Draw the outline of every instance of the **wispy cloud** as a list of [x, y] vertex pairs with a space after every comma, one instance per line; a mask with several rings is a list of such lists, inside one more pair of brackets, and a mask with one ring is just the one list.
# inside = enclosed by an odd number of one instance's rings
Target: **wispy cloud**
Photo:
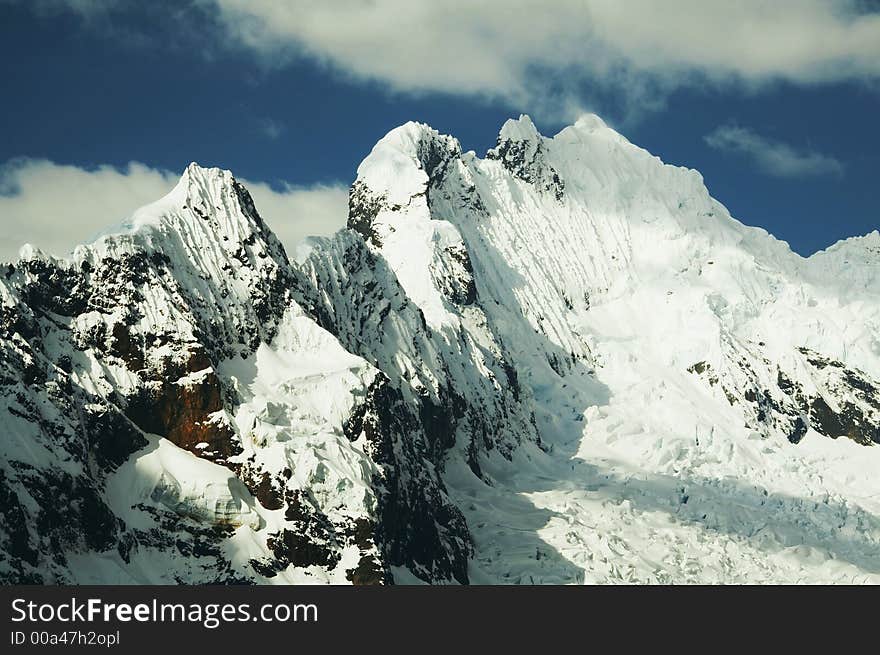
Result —
[[719, 127], [703, 138], [708, 145], [717, 150], [736, 153], [749, 157], [760, 169], [767, 174], [779, 177], [798, 177], [827, 175], [840, 176], [844, 173], [844, 165], [837, 159], [831, 156], [808, 150], [799, 150], [788, 144], [766, 138], [745, 127], [728, 125]]
[[283, 243], [288, 253], [292, 258], [296, 246], [308, 236], [329, 236], [345, 226], [348, 215], [348, 187], [341, 184], [319, 184], [307, 186], [284, 185], [280, 192], [263, 183], [258, 183], [241, 180], [252, 194], [259, 212]]
[[105, 227], [121, 222], [135, 209], [164, 195], [174, 186], [178, 176], [134, 162], [122, 168], [104, 166], [88, 169], [36, 159], [15, 159], [0, 166], [0, 261], [14, 260], [21, 245], [31, 243], [52, 254], [64, 255]]
[[[827, 0], [712, 2], [701, 0], [555, 0], [549, 9], [545, 0], [448, 0], [444, 2], [414, 2], [410, 0], [338, 0], [331, 2], [260, 0], [181, 0], [174, 9], [186, 21], [198, 16], [199, 29], [214, 46], [244, 48], [268, 66], [279, 66], [296, 59], [311, 59], [353, 79], [380, 81], [396, 92], [420, 93], [434, 91], [502, 100], [520, 110], [570, 119], [572, 106], [625, 114], [663, 106], [666, 95], [681, 86], [731, 85], [750, 90], [780, 80], [805, 85], [851, 81], [871, 84], [880, 79], [880, 13], [862, 0]], [[124, 23], [129, 3], [122, 0], [36, 0], [35, 7], [67, 7], [89, 23], [99, 16], [106, 21]]]
[[309, 56], [355, 78], [384, 81], [397, 91], [436, 91], [494, 96], [529, 111], [584, 104], [591, 106], [615, 97], [618, 108], [648, 103], [662, 107], [664, 95], [679, 86], [738, 83], [747, 89], [777, 80], [806, 84], [880, 78], [880, 13], [867, 11], [859, 0], [826, 0], [715, 2], [700, 0], [556, 0], [549, 9], [545, 0], [452, 0], [445, 2], [413, 2], [409, 0], [345, 0], [325, 3], [267, 0], [198, 0], [204, 7], [212, 7], [232, 39], [273, 62]]
[[286, 126], [283, 122], [270, 118], [261, 118], [256, 121], [256, 127], [258, 132], [266, 138], [273, 141], [279, 139], [286, 131]]
[[[47, 160], [16, 159], [0, 166], [0, 261], [14, 260], [21, 246], [30, 243], [54, 255], [63, 256], [107, 227], [121, 222], [139, 207], [158, 199], [170, 191], [178, 180], [178, 174], [133, 162], [124, 167], [102, 166], [90, 169], [58, 164]], [[307, 236], [332, 234], [345, 225], [347, 217], [347, 189], [342, 185], [318, 185], [306, 187], [282, 186], [279, 190], [265, 183], [241, 180], [249, 190], [261, 215], [274, 230], [290, 253], [294, 252], [296, 245]]]

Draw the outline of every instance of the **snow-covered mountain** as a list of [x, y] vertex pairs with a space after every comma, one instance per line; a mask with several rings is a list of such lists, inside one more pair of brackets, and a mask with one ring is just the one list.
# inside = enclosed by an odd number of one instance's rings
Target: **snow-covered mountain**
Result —
[[541, 136], [527, 117], [508, 121], [484, 159], [423, 124], [407, 123], [382, 138], [359, 168], [351, 189], [348, 227], [331, 238], [312, 238], [292, 262], [230, 172], [191, 165], [170, 195], [138, 211], [127, 223], [60, 261], [27, 247], [17, 262], [0, 267], [0, 578], [8, 582], [503, 583], [880, 581], [880, 374], [880, 233], [847, 240], [804, 260], [766, 232], [740, 224], [710, 196], [697, 172], [664, 164], [590, 115], [551, 138]]

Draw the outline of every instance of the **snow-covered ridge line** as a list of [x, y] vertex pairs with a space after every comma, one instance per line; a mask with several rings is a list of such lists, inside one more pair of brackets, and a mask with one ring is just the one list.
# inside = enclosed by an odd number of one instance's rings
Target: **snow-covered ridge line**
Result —
[[[434, 330], [456, 325], [470, 331], [469, 312], [479, 310], [478, 326], [492, 334], [512, 363], [518, 383], [532, 400], [540, 438], [552, 454], [517, 460], [528, 448], [514, 452], [519, 468], [485, 466], [504, 505], [504, 493], [520, 493], [537, 504], [521, 512], [571, 517], [562, 522], [551, 518], [537, 540], [538, 561], [510, 563], [526, 542], [511, 539], [505, 526], [522, 521], [516, 512], [502, 517], [475, 509], [466, 513], [484, 550], [476, 554], [489, 579], [611, 580], [624, 564], [610, 561], [604, 574], [577, 525], [590, 525], [638, 542], [641, 518], [596, 527], [591, 515], [571, 506], [592, 507], [582, 485], [607, 487], [597, 461], [611, 462], [616, 476], [665, 475], [687, 489], [696, 470], [709, 480], [731, 476], [796, 499], [822, 493], [854, 497], [846, 482], [819, 482], [829, 436], [868, 445], [880, 442], [880, 315], [876, 283], [880, 262], [869, 234], [804, 260], [762, 229], [744, 226], [711, 197], [697, 171], [665, 164], [589, 115], [551, 138], [541, 136], [525, 115], [502, 126], [497, 145], [482, 160], [427, 126], [410, 123], [389, 133], [358, 168], [349, 223], [388, 264]], [[727, 537], [710, 539], [722, 549], [729, 547], [761, 564], [741, 574], [743, 580], [799, 580], [789, 561]], [[661, 552], [662, 576], [633, 552], [626, 562], [635, 580], [701, 580], [680, 567], [679, 552]], [[876, 448], [856, 450], [838, 446], [835, 471], [861, 471], [867, 460], [877, 465]], [[834, 546], [808, 567], [819, 580], [839, 579], [815, 565], [834, 554]], [[477, 493], [465, 476], [453, 487], [466, 499]], [[734, 561], [727, 556], [702, 579], [725, 579], [724, 562]], [[792, 503], [798, 521], [811, 525], [807, 504]], [[710, 511], [692, 529], [700, 535], [710, 528]], [[874, 544], [879, 536], [873, 527], [861, 537]], [[858, 476], [868, 497], [876, 484]], [[845, 522], [848, 504], [834, 511]], [[620, 500], [623, 487], [608, 490]], [[770, 541], [785, 550], [788, 540]], [[758, 526], [737, 526], [748, 534]]]
[[[709, 195], [698, 172], [667, 165], [589, 115], [547, 139], [525, 115], [502, 126], [496, 145], [482, 159], [426, 125], [411, 122], [388, 133], [361, 164], [350, 194], [349, 230], [317, 240], [292, 263], [232, 173], [190, 165], [173, 192], [64, 261], [26, 250], [19, 261], [0, 268], [0, 421], [5, 441], [0, 467], [0, 579], [13, 581], [334, 583], [481, 582], [859, 581], [876, 579], [880, 483], [876, 482], [880, 436], [880, 308], [877, 295], [877, 233], [845, 241], [805, 260], [761, 229], [743, 226]], [[59, 501], [81, 511], [72, 522], [56, 515]]]
[[[395, 567], [429, 581], [465, 580], [470, 541], [462, 518], [446, 497], [424, 444], [424, 422], [443, 417], [439, 410], [429, 418], [401, 399], [399, 387], [364, 360], [344, 350], [292, 297], [298, 277], [279, 242], [259, 216], [247, 191], [226, 171], [190, 166], [172, 193], [135, 213], [125, 228], [78, 249], [70, 260], [40, 257], [36, 252], [3, 269], [0, 281], [2, 308], [0, 409], [6, 441], [0, 487], [19, 532], [4, 534], [2, 579], [80, 582], [388, 582]], [[57, 497], [88, 514], [80, 520], [54, 520]], [[387, 517], [409, 515], [409, 522], [395, 527]]]

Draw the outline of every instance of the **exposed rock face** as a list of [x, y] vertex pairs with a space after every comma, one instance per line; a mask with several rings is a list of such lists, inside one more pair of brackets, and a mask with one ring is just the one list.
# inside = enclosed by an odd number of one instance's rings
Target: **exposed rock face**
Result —
[[795, 385], [795, 397], [802, 402], [806, 401], [805, 413], [808, 409], [812, 426], [818, 433], [834, 438], [845, 436], [863, 445], [880, 444], [880, 383], [873, 380], [860, 371], [849, 369], [839, 362], [802, 347], [801, 351], [818, 381], [818, 386], [824, 394], [805, 399]]
[[[792, 369], [785, 370], [777, 363], [775, 384], [764, 388], [761, 378], [745, 363], [740, 361], [739, 365], [751, 380], [742, 393], [721, 381], [708, 362], [699, 362], [688, 368], [689, 372], [702, 378], [711, 387], [720, 386], [731, 405], [741, 402], [753, 420], [751, 424], [761, 431], [776, 430], [786, 433], [790, 442], [798, 443], [810, 429], [830, 438], [847, 437], [862, 445], [880, 444], [880, 422], [878, 384], [862, 372], [845, 368], [843, 364], [803, 347], [798, 350], [802, 357], [794, 359]], [[770, 362], [764, 358], [763, 362], [770, 369]]]
[[[162, 557], [169, 564], [146, 580], [133, 580], [195, 582], [258, 581], [283, 575], [286, 580], [339, 580], [365, 584], [393, 582], [389, 565], [408, 565], [428, 580], [467, 579], [468, 530], [432, 468], [451, 441], [429, 447], [418, 408], [407, 406], [385, 377], [343, 349], [300, 310], [290, 294], [299, 276], [255, 210], [248, 194], [228, 173], [191, 166], [170, 196], [134, 215], [128, 232], [106, 237], [63, 262], [29, 251], [21, 261], [6, 267], [2, 290], [2, 395], [9, 433], [2, 483], [7, 523], [2, 574], [5, 581], [102, 581], [107, 571], [71, 568], [69, 556], [88, 559], [91, 552], [117, 552], [123, 570], [139, 558]], [[338, 375], [338, 392], [323, 409], [304, 409], [327, 391], [320, 364], [308, 383], [312, 395], [298, 398], [297, 363], [308, 357], [330, 359], [328, 376]], [[253, 531], [266, 552], [243, 567], [227, 559], [228, 543], [241, 528]], [[297, 390], [277, 402], [254, 396], [248, 386], [289, 374]], [[218, 476], [218, 486], [241, 484], [232, 496], [211, 492], [211, 477]], [[355, 466], [359, 473], [327, 473], [328, 462]], [[324, 451], [339, 441], [347, 452], [323, 463]], [[341, 475], [333, 493], [324, 484]], [[263, 355], [292, 361], [264, 363]], [[152, 434], [167, 440], [157, 450]], [[341, 361], [339, 374], [333, 372], [333, 357]], [[315, 448], [301, 433], [315, 434]]]
[[499, 135], [496, 147], [487, 153], [487, 159], [497, 160], [516, 177], [539, 188], [543, 191], [550, 193], [558, 200], [562, 200], [565, 185], [558, 173], [546, 160], [542, 138], [528, 116], [521, 116], [518, 121], [509, 121], [504, 127]]
[[[791, 533], [816, 551], [808, 565], [816, 580], [847, 580], [878, 565], [851, 552], [875, 552], [880, 532], [865, 504], [876, 476], [861, 475], [877, 449], [856, 447], [880, 443], [880, 301], [876, 287], [880, 234], [847, 241], [804, 261], [767, 234], [736, 222], [709, 195], [696, 172], [664, 165], [591, 116], [547, 139], [524, 117], [507, 123], [484, 160], [462, 150], [455, 139], [413, 122], [389, 132], [362, 163], [350, 194], [348, 230], [313, 241], [310, 254], [294, 264], [257, 212], [247, 191], [227, 172], [191, 165], [170, 195], [136, 213], [125, 225], [60, 261], [27, 247], [18, 262], [0, 266], [0, 573], [3, 582], [281, 583], [510, 582], [801, 580], [803, 571], [785, 559]], [[766, 548], [757, 554], [749, 539], [760, 533]], [[704, 553], [698, 578], [692, 553]], [[854, 537], [837, 534], [855, 520]], [[788, 526], [768, 537], [764, 525]], [[662, 512], [675, 517], [659, 528]]]
[[348, 227], [357, 232], [365, 239], [377, 246], [381, 246], [381, 242], [377, 233], [373, 231], [372, 227], [374, 219], [385, 206], [385, 201], [384, 197], [373, 196], [368, 188], [363, 183], [355, 182], [352, 186], [349, 193], [349, 204]]
[[[765, 232], [740, 225], [711, 197], [697, 172], [664, 164], [608, 128], [598, 117], [587, 116], [550, 139], [540, 135], [526, 116], [507, 123], [484, 160], [426, 126], [410, 123], [388, 133], [358, 169], [348, 227], [366, 238], [342, 234], [318, 244], [303, 266], [297, 297], [349, 349], [375, 364], [399, 385], [407, 402], [426, 400], [420, 413], [433, 460], [438, 451], [447, 489], [474, 533], [473, 559], [481, 573], [501, 581], [602, 581], [799, 580], [797, 569], [766, 551], [758, 555], [737, 540], [775, 522], [813, 531], [805, 540], [834, 552], [840, 545], [825, 525], [844, 525], [861, 509], [843, 501], [821, 519], [810, 509], [810, 497], [854, 494], [849, 484], [828, 481], [856, 478], [870, 453], [857, 455], [842, 447], [832, 465], [816, 439], [847, 436], [860, 444], [872, 444], [880, 421], [871, 404], [880, 369], [876, 234], [841, 244], [804, 261]], [[668, 526], [677, 543], [661, 549], [659, 570], [617, 545], [645, 541], [642, 549], [654, 549], [654, 511], [678, 512], [685, 503], [699, 542], [721, 553], [702, 578], [688, 567], [687, 529]], [[534, 561], [521, 565], [528, 529], [511, 527], [547, 507], [546, 522], [538, 521]], [[452, 468], [462, 460], [493, 488], [476, 490]], [[790, 495], [771, 511], [744, 514], [737, 503], [769, 507], [763, 498], [773, 493]], [[869, 519], [856, 538], [868, 549], [880, 542], [880, 531]], [[500, 515], [494, 508], [508, 503], [515, 492], [535, 503]], [[708, 491], [729, 478], [742, 484], [709, 503]], [[598, 492], [627, 508], [614, 515], [592, 497]], [[803, 349], [842, 365], [817, 370]], [[752, 568], [732, 564], [732, 551], [757, 562]], [[791, 544], [784, 536], [766, 538], [779, 553]], [[857, 562], [846, 575], [870, 572], [874, 564]], [[833, 579], [822, 567], [818, 555], [814, 580]], [[483, 376], [458, 375], [463, 370], [481, 369]], [[450, 446], [441, 436], [452, 431], [458, 436]], [[492, 457], [512, 458], [513, 470]], [[758, 501], [741, 490], [758, 488]]]
[[[448, 498], [443, 482], [431, 473], [426, 463], [433, 460], [439, 468], [442, 464], [441, 455], [443, 445], [431, 440], [431, 436], [449, 438], [455, 434], [451, 425], [439, 435], [431, 435], [429, 422], [412, 412], [400, 391], [393, 388], [385, 375], [378, 377], [369, 389], [363, 404], [359, 406], [347, 427], [349, 434], [364, 433], [368, 444], [368, 452], [383, 471], [375, 482], [385, 490], [378, 498], [378, 540], [388, 545], [386, 556], [390, 564], [408, 568], [425, 580], [455, 580], [461, 583], [468, 583], [467, 564], [473, 549], [464, 517]], [[446, 442], [446, 449], [454, 444]]]
[[[176, 445], [208, 458], [224, 462], [230, 457], [241, 452], [236, 435], [223, 415], [225, 410], [221, 383], [214, 372], [205, 370], [196, 380], [177, 381], [172, 383], [162, 382], [157, 389], [148, 389], [129, 401], [126, 414], [143, 431], [162, 435]], [[213, 417], [218, 414], [222, 416], [218, 420]]]
[[[458, 443], [472, 467], [477, 468], [478, 453], [497, 449], [508, 457], [522, 439], [539, 442], [529, 402], [519, 398], [521, 390], [501, 344], [487, 327], [485, 318], [477, 307], [455, 308], [451, 325], [430, 326], [422, 308], [412, 301], [383, 257], [370, 249], [364, 241], [351, 233], [341, 232], [332, 240], [324, 240], [300, 267], [302, 273], [297, 284], [297, 297], [317, 318], [320, 325], [335, 335], [345, 347], [373, 364], [399, 386], [426, 440], [425, 448], [435, 466], [442, 469], [446, 451]], [[486, 371], [475, 377], [471, 371], [476, 361]]]

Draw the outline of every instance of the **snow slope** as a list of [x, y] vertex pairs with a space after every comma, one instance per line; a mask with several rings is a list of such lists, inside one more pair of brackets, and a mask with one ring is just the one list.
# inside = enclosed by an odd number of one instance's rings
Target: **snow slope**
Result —
[[[482, 466], [494, 483], [489, 489], [465, 475], [450, 483], [473, 531], [477, 552], [471, 578], [487, 582], [588, 582], [877, 581], [877, 545], [878, 449], [835, 438], [847, 435], [863, 445], [880, 442], [878, 271], [877, 233], [843, 242], [806, 260], [762, 230], [741, 225], [709, 195], [696, 171], [666, 165], [589, 115], [550, 139], [540, 136], [527, 116], [504, 124], [494, 149], [483, 160], [425, 126], [410, 124], [391, 132], [360, 167], [358, 180], [384, 202], [366, 231], [409, 293], [440, 316], [443, 284], [426, 293], [425, 268], [433, 272], [442, 245], [460, 238], [473, 264], [477, 300], [533, 394], [539, 432], [550, 453], [525, 446], [517, 451], [512, 465], [502, 461]], [[391, 196], [396, 177], [405, 179], [412, 199]], [[413, 170], [399, 174], [406, 152]]]
[[709, 195], [698, 172], [665, 164], [589, 115], [548, 139], [524, 116], [503, 125], [496, 146], [482, 158], [427, 126], [412, 122], [389, 132], [361, 164], [351, 191], [348, 229], [302, 247], [292, 263], [231, 173], [191, 165], [173, 192], [62, 261], [27, 247], [19, 261], [0, 269], [0, 418], [4, 442], [0, 470], [0, 577], [7, 581], [334, 583], [877, 582], [880, 575], [880, 449], [880, 233], [847, 240], [804, 260], [763, 230], [742, 225]]
[[[125, 225], [78, 249], [71, 260], [56, 260], [28, 247], [18, 262], [4, 267], [0, 288], [2, 318], [0, 343], [0, 407], [3, 439], [0, 512], [4, 514], [0, 576], [9, 581], [168, 583], [244, 582], [261, 583], [376, 583], [391, 580], [391, 566], [408, 567], [430, 581], [463, 580], [470, 541], [462, 516], [450, 503], [440, 479], [426, 458], [419, 410], [406, 406], [387, 378], [365, 360], [349, 352], [290, 296], [296, 277], [283, 249], [257, 213], [248, 193], [228, 172], [191, 165], [170, 195], [138, 211]], [[418, 519], [393, 527], [385, 518], [410, 512]]]

